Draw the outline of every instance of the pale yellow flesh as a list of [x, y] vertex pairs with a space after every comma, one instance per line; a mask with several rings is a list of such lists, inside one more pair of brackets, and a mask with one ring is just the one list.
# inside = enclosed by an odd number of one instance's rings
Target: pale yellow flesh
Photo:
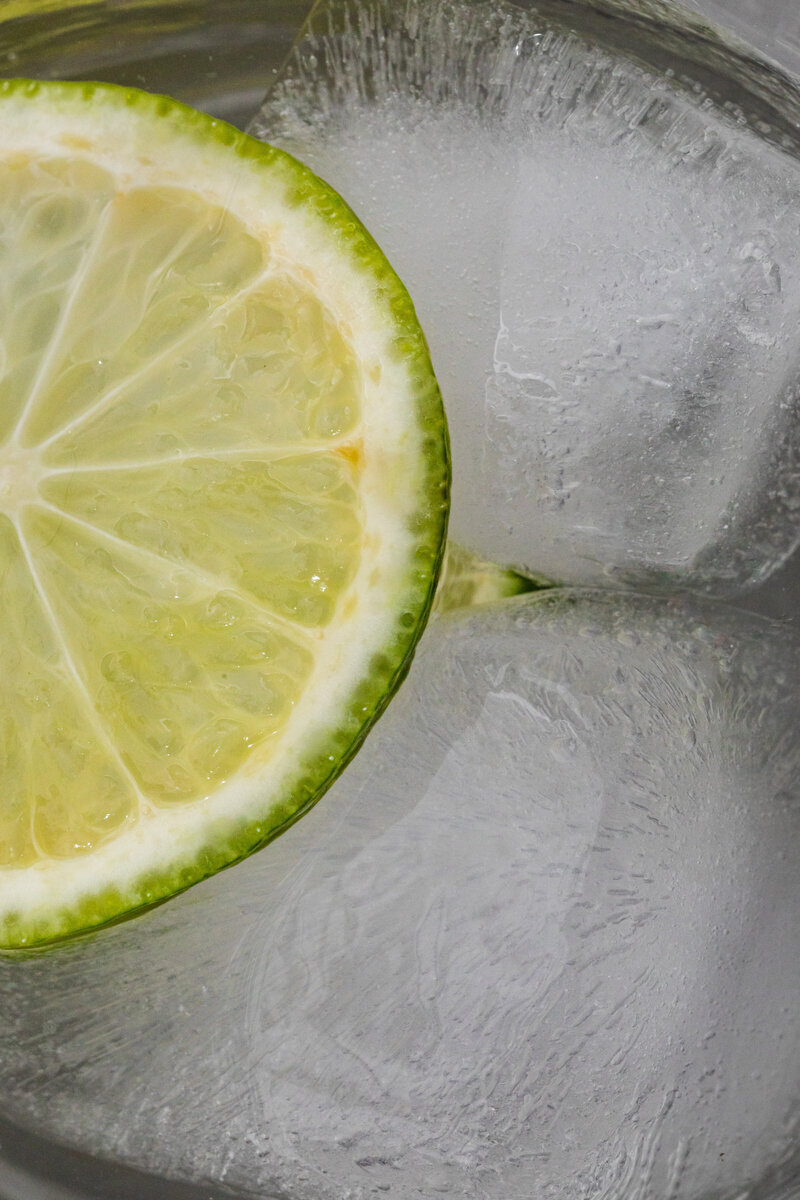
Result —
[[314, 293], [269, 261], [265, 248], [233, 217], [187, 191], [142, 187], [118, 194], [109, 172], [72, 158], [32, 163], [23, 158], [6, 167], [0, 207], [4, 272], [0, 324], [7, 330], [0, 458], [0, 533], [4, 574], [2, 627], [5, 801], [0, 809], [0, 865], [29, 865], [37, 860], [85, 854], [156, 806], [192, 801], [236, 773], [256, 745], [263, 746], [280, 730], [312, 671], [314, 635], [329, 622], [358, 565], [363, 533], [357, 484], [359, 389], [353, 352]]

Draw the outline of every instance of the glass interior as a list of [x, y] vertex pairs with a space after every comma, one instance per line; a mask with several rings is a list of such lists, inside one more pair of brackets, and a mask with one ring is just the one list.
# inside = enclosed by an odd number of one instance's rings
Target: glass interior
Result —
[[100, 0], [82, 4], [10, 0], [0, 5], [0, 75], [105, 81], [167, 94], [235, 124], [244, 126], [258, 105], [288, 51], [310, 6], [309, 0], [161, 0]]
[[[7, 0], [0, 4], [0, 75], [109, 81], [166, 93], [244, 128], [248, 124], [286, 56], [311, 7], [309, 0], [161, 0], [102, 0], [80, 4], [59, 3], [55, 0]], [[5, 1118], [0, 1095], [0, 1200], [222, 1200], [255, 1195], [227, 1189], [224, 1184], [200, 1185], [154, 1177], [115, 1163], [103, 1162], [42, 1137], [35, 1128], [23, 1129]], [[710, 19], [719, 21], [789, 71], [800, 75], [800, 12], [794, 0], [691, 0], [693, 8]], [[799, 624], [797, 615], [800, 586], [800, 554], [795, 554], [774, 576], [741, 603], [757, 612]], [[777, 1179], [778, 1192], [768, 1180], [759, 1196], [795, 1196], [798, 1164], [782, 1164]], [[259, 1200], [294, 1200], [290, 1195], [277, 1191]]]

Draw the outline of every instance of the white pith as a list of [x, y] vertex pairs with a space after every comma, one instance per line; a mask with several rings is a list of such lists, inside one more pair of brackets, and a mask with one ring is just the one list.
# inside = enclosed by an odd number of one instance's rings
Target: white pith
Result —
[[[114, 174], [119, 189], [157, 184], [193, 189], [213, 204], [224, 204], [253, 232], [269, 241], [271, 261], [294, 271], [297, 264], [346, 333], [362, 369], [362, 424], [347, 440], [360, 442], [363, 451], [360, 495], [364, 517], [364, 550], [355, 580], [343, 596], [337, 618], [322, 633], [297, 633], [315, 646], [315, 664], [310, 679], [280, 735], [280, 751], [255, 750], [240, 773], [203, 799], [169, 809], [142, 803], [138, 820], [93, 852], [68, 860], [47, 860], [30, 867], [0, 869], [0, 931], [6, 915], [17, 914], [29, 921], [77, 906], [84, 898], [113, 887], [124, 894], [144, 874], [175, 872], [228, 832], [259, 818], [270, 828], [263, 797], [271, 792], [282, 801], [287, 785], [298, 776], [311, 747], [337, 726], [357, 684], [369, 675], [369, 660], [392, 640], [410, 583], [414, 539], [407, 526], [417, 507], [422, 466], [421, 432], [415, 421], [409, 371], [393, 349], [394, 327], [376, 299], [374, 278], [335, 245], [326, 223], [306, 209], [286, 206], [282, 178], [215, 144], [205, 145], [189, 133], [184, 143], [171, 131], [165, 143], [169, 153], [159, 153], [157, 121], [120, 107], [93, 106], [82, 101], [58, 108], [37, 100], [33, 116], [24, 99], [4, 97], [3, 155], [80, 156]], [[37, 449], [15, 448], [13, 439], [0, 450], [0, 509], [16, 523], [24, 506], [36, 500], [39, 483], [53, 472], [41, 464]], [[76, 135], [90, 145], [77, 147]]]

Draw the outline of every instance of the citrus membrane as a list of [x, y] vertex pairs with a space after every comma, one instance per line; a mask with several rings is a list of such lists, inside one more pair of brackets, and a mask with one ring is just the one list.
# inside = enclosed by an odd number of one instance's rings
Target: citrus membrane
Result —
[[0, 947], [39, 945], [112, 921], [182, 890], [266, 843], [313, 804], [353, 753], [403, 677], [432, 602], [445, 538], [449, 477], [447, 432], [438, 389], [411, 300], [374, 242], [340, 198], [292, 157], [171, 100], [113, 86], [12, 81], [0, 84], [0, 464], [2, 796], [0, 803]]

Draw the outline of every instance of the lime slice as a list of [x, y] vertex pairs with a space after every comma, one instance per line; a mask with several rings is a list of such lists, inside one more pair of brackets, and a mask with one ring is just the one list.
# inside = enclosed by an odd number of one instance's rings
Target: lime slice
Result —
[[459, 608], [489, 603], [538, 590], [550, 588], [557, 585], [543, 577], [530, 575], [484, 560], [466, 548], [452, 542], [448, 542], [432, 611], [439, 614]]
[[445, 534], [449, 473], [446, 425], [425, 342], [408, 296], [373, 241], [337, 195], [291, 157], [167, 99], [109, 86], [12, 82], [0, 85], [0, 330], [0, 544], [2, 548], [2, 801], [0, 805], [0, 946], [37, 945], [112, 921], [186, 888], [266, 843], [312, 805], [348, 760], [402, 678], [432, 602]]

